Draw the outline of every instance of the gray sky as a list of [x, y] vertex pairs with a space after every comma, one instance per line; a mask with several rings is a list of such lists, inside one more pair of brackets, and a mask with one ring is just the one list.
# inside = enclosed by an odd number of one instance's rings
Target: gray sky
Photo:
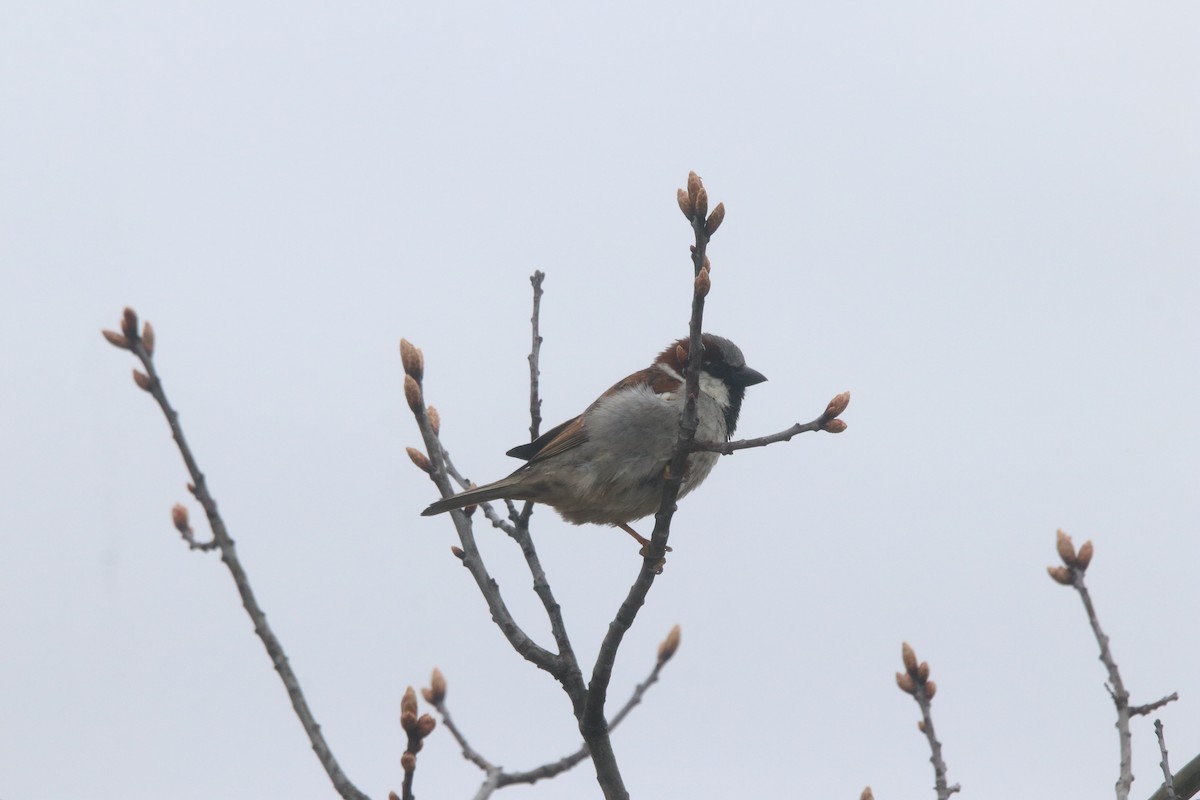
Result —
[[[169, 522], [187, 479], [160, 414], [128, 377], [133, 360], [99, 338], [129, 303], [158, 328], [158, 364], [267, 612], [347, 773], [375, 798], [401, 786], [398, 697], [440, 665], [449, 680], [451, 709], [478, 749], [508, 768], [531, 768], [575, 749], [579, 738], [560, 688], [510, 651], [456, 559], [449, 521], [416, 516], [436, 493], [403, 453], [420, 439], [403, 403], [397, 341], [404, 335], [425, 349], [428, 399], [442, 411], [444, 443], [471, 478], [492, 481], [515, 466], [502, 453], [527, 437], [528, 274], [545, 269], [543, 369], [546, 423], [563, 421], [686, 329], [690, 286], [688, 232], [673, 195], [694, 168], [729, 212], [714, 244], [708, 328], [734, 339], [770, 381], [750, 389], [738, 434], [762, 435], [814, 417], [837, 391], [854, 391], [844, 436], [813, 435], [725, 459], [676, 517], [670, 561], [623, 648], [610, 695], [619, 702], [650, 668], [657, 643], [675, 622], [684, 628], [680, 655], [613, 742], [635, 797], [855, 797], [867, 783], [884, 799], [931, 797], [932, 775], [914, 704], [893, 686], [902, 639], [912, 642], [940, 685], [934, 714], [952, 776], [971, 798], [1111, 796], [1118, 758], [1111, 705], [1078, 598], [1048, 580], [1056, 526], [1097, 545], [1089, 582], [1135, 703], [1179, 690], [1183, 700], [1161, 712], [1176, 766], [1200, 751], [1200, 649], [1193, 631], [1197, 611], [1200, 298], [1200, 8], [1194, 3], [631, 4], [161, 3], [9, 3], [0, 14], [0, 333], [7, 345], [0, 377], [0, 537], [0, 798], [332, 797], [219, 559], [186, 551]], [[617, 530], [569, 526], [542, 510], [534, 534], [579, 652], [589, 661], [639, 566], [635, 546]], [[469, 798], [481, 778], [440, 730], [419, 757], [419, 795]], [[514, 546], [481, 527], [482, 546], [512, 608], [542, 642], [550, 639]], [[505, 790], [507, 799], [596, 796], [588, 766], [549, 783]], [[1134, 722], [1136, 797], [1159, 783], [1151, 720]]]

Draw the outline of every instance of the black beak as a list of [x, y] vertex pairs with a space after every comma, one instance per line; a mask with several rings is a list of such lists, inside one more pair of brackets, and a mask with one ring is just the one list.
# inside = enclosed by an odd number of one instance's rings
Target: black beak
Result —
[[743, 386], [750, 386], [764, 382], [768, 379], [763, 374], [747, 366], [743, 366], [736, 371], [733, 376], [735, 380]]

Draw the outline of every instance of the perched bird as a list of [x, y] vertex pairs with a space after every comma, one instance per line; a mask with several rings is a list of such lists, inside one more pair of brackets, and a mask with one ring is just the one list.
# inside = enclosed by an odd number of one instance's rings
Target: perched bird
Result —
[[[648, 542], [627, 524], [655, 512], [660, 504], [666, 469], [678, 436], [680, 419], [685, 402], [689, 339], [683, 338], [665, 348], [650, 367], [631, 374], [606, 391], [580, 415], [545, 432], [534, 441], [509, 450], [507, 454], [528, 462], [505, 478], [435, 502], [421, 513], [427, 516], [478, 503], [500, 499], [529, 500], [551, 506], [568, 522], [606, 524], [621, 527], [645, 546]], [[699, 380], [697, 441], [726, 442], [734, 433], [746, 387], [766, 381], [766, 376], [747, 366], [741, 350], [728, 339], [705, 333], [702, 339], [704, 349]], [[688, 494], [706, 478], [719, 457], [711, 451], [690, 454], [679, 496]]]

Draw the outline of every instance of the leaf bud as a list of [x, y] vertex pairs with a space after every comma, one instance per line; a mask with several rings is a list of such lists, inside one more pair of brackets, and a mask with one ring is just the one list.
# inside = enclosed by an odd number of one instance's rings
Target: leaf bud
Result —
[[436, 721], [430, 714], [423, 714], [417, 719], [416, 726], [416, 730], [419, 737], [424, 738], [428, 736], [436, 727]]
[[896, 682], [898, 687], [903, 691], [909, 694], [913, 694], [915, 691], [915, 684], [912, 676], [907, 673], [897, 672], [896, 674]]
[[402, 338], [400, 342], [400, 349], [402, 364], [405, 374], [412, 377], [415, 381], [420, 382], [423, 378], [423, 372], [424, 364], [422, 351], [406, 339]]
[[694, 208], [689, 194], [687, 190], [681, 188], [677, 190], [677, 199], [680, 209], [686, 218], [691, 220], [694, 212]]
[[928, 679], [930, 672], [930, 668], [927, 662], [922, 661], [919, 665], [917, 671], [917, 678], [921, 681], [925, 681]]
[[435, 705], [439, 704], [444, 700], [447, 689], [447, 682], [439, 668], [435, 667], [432, 672], [431, 676], [430, 693], [432, 699], [426, 698], [430, 703]]
[[705, 229], [707, 234], [712, 237], [723, 221], [725, 213], [723, 202], [718, 204], [707, 218]]
[[690, 171], [687, 184], [687, 191], [693, 207], [693, 214], [695, 207], [695, 202], [699, 192], [702, 187], [702, 181], [695, 171]]
[[143, 323], [141, 338], [144, 350], [148, 356], [153, 356], [155, 345], [155, 332], [153, 326], [148, 321]]
[[423, 404], [422, 392], [418, 383], [411, 375], [406, 374], [404, 381], [404, 391], [406, 400], [411, 410], [415, 413], [419, 413]]
[[128, 339], [124, 336], [114, 331], [103, 329], [102, 334], [107, 341], [114, 346], [119, 348], [128, 350], [130, 346]]
[[706, 217], [708, 213], [708, 197], [706, 189], [701, 185], [697, 194], [693, 201], [696, 217], [702, 219]]
[[411, 447], [406, 447], [406, 451], [411, 461], [420, 469], [428, 474], [432, 474], [433, 468], [427, 456], [419, 450]]
[[927, 681], [925, 684], [926, 695], [928, 699], [932, 700], [936, 694], [937, 690], [937, 684], [933, 681]]
[[681, 627], [677, 624], [672, 627], [666, 637], [659, 645], [657, 655], [657, 660], [659, 665], [664, 664], [671, 659], [676, 652], [679, 646], [681, 638]]
[[186, 533], [190, 530], [189, 519], [189, 514], [187, 508], [181, 504], [175, 504], [171, 510], [172, 521], [175, 528], [181, 533]]
[[694, 290], [695, 296], [702, 298], [707, 296], [711, 287], [711, 280], [707, 269], [702, 269], [697, 275], [694, 282]]
[[850, 400], [850, 391], [845, 391], [832, 398], [829, 402], [823, 416], [827, 419], [831, 419], [839, 417], [846, 409]]
[[134, 380], [138, 387], [149, 393], [151, 390], [152, 382], [150, 377], [144, 373], [136, 369], [135, 368], [132, 372]]
[[1077, 559], [1074, 547], [1071, 538], [1061, 529], [1057, 531], [1056, 540], [1056, 545], [1057, 551], [1064, 564], [1071, 566], [1075, 564]]
[[131, 307], [126, 307], [123, 312], [122, 321], [122, 331], [130, 341], [135, 341], [138, 337], [138, 318], [136, 313]]
[[426, 407], [426, 416], [429, 422], [431, 428], [435, 436], [439, 435], [440, 431], [440, 416], [437, 410], [434, 406], [431, 405]]
[[406, 690], [401, 701], [401, 709], [402, 719], [405, 714], [411, 714], [415, 724], [418, 708], [415, 691], [410, 685]]
[[917, 667], [917, 661], [914, 650], [908, 642], [902, 642], [902, 660], [906, 670], [911, 674], [916, 672]]
[[872, 790], [868, 785], [863, 791], [860, 796], [860, 800], [874, 800], [874, 796]]
[[463, 560], [465, 557], [465, 553], [460, 547], [452, 545], [450, 549], [451, 549], [453, 555], [460, 560]]
[[1073, 581], [1069, 569], [1063, 566], [1051, 566], [1046, 568], [1051, 578], [1062, 585], [1073, 585]]
[[415, 770], [416, 762], [416, 756], [411, 752], [406, 751], [401, 758], [401, 765], [404, 772], [409, 773], [413, 772]]
[[1077, 559], [1077, 566], [1082, 571], [1086, 570], [1094, 554], [1094, 548], [1091, 540], [1087, 540], [1078, 550]]

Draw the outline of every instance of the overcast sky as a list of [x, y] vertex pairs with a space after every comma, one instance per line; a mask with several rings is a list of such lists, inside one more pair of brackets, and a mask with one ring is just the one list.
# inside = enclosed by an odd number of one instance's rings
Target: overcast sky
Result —
[[[567, 419], [686, 330], [690, 291], [689, 232], [673, 196], [694, 168], [729, 212], [713, 244], [707, 328], [733, 339], [770, 382], [749, 389], [738, 434], [763, 435], [816, 416], [836, 392], [853, 390], [845, 435], [814, 435], [726, 458], [676, 515], [669, 561], [622, 649], [609, 698], [618, 704], [652, 667], [656, 645], [675, 622], [683, 627], [681, 651], [613, 741], [629, 790], [639, 798], [854, 797], [869, 783], [880, 800], [934, 796], [916, 705], [893, 685], [903, 639], [930, 662], [940, 689], [933, 710], [951, 777], [969, 798], [1110, 797], [1117, 772], [1115, 717], [1079, 598], [1046, 578], [1058, 526], [1097, 545], [1089, 584], [1135, 704], [1178, 690], [1182, 700], [1161, 712], [1176, 767], [1199, 752], [1200, 402], [1200, 7], [1195, 3], [294, 3], [8, 2], [0, 13], [0, 335], [5, 343], [0, 388], [0, 799], [333, 797], [219, 558], [186, 550], [169, 521], [188, 479], [158, 409], [129, 379], [134, 360], [99, 337], [129, 304], [158, 329], [158, 366], [269, 617], [347, 774], [373, 798], [401, 786], [399, 696], [441, 667], [456, 720], [491, 761], [528, 770], [574, 750], [580, 740], [564, 693], [511, 651], [457, 560], [450, 520], [417, 516], [437, 493], [403, 453], [421, 440], [404, 404], [397, 342], [402, 335], [425, 349], [427, 399], [441, 410], [443, 441], [470, 478], [494, 481], [516, 465], [502, 453], [527, 438], [529, 273], [544, 269], [542, 384], [547, 425]], [[588, 664], [640, 565], [636, 546], [619, 530], [570, 526], [543, 509], [533, 533], [578, 651]], [[481, 547], [515, 614], [544, 645], [551, 640], [516, 547], [499, 532], [477, 526]], [[439, 729], [419, 757], [418, 795], [468, 799], [483, 778]], [[599, 796], [588, 764], [551, 782], [503, 790], [505, 799]], [[1160, 783], [1151, 719], [1134, 721], [1136, 798]]]

